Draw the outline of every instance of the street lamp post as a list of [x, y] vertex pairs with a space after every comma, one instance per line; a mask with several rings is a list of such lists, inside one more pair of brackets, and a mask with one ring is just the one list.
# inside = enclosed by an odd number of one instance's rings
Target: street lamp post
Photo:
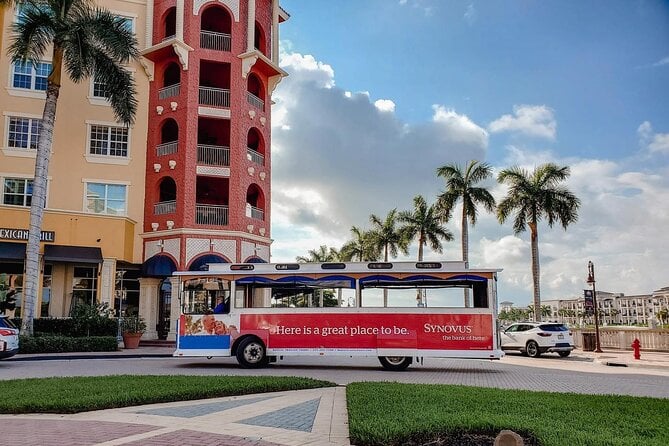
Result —
[[597, 304], [595, 284], [595, 280], [594, 265], [592, 261], [588, 261], [588, 274], [587, 283], [592, 286], [593, 303], [594, 309], [595, 331], [595, 353], [601, 353], [602, 351], [600, 346], [599, 323], [598, 308]]

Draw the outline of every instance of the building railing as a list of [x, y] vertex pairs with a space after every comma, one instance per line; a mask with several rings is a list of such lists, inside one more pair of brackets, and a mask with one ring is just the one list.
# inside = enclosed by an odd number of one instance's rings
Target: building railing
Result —
[[[653, 329], [617, 328], [604, 328], [600, 327], [600, 344], [602, 348], [631, 350], [631, 345], [635, 338], [640, 340], [641, 350], [669, 352], [669, 330], [665, 329]], [[575, 329], [571, 329], [575, 345], [578, 349], [583, 347], [583, 333], [594, 333], [594, 329]]]
[[218, 107], [230, 107], [230, 89], [225, 89], [209, 87], [199, 87], [199, 105], [206, 105]]
[[264, 155], [253, 149], [249, 147], [247, 147], [247, 158], [251, 161], [259, 165], [260, 165], [264, 166], [265, 162], [264, 157]]
[[172, 213], [176, 212], [176, 200], [168, 201], [161, 202], [154, 204], [154, 215], [160, 215]]
[[260, 220], [264, 220], [264, 211], [261, 209], [253, 206], [247, 203], [246, 208], [246, 216], [252, 218]]
[[196, 204], [196, 224], [222, 226], [228, 224], [228, 217], [229, 207], [226, 205], [212, 205]]
[[156, 150], [157, 156], [162, 156], [177, 153], [178, 147], [178, 141], [172, 141], [170, 142], [162, 143], [156, 146]]
[[252, 93], [251, 92], [247, 92], [247, 102], [253, 106], [259, 109], [264, 111], [264, 101]]
[[164, 87], [160, 89], [159, 90], [159, 99], [162, 100], [172, 97], [178, 96], [180, 92], [180, 85], [179, 83]]
[[221, 51], [231, 51], [231, 35], [229, 34], [203, 30], [200, 34], [200, 47], [206, 49], [211, 49]]
[[202, 165], [219, 166], [230, 166], [230, 151], [229, 147], [223, 146], [199, 144], [197, 146], [197, 162]]

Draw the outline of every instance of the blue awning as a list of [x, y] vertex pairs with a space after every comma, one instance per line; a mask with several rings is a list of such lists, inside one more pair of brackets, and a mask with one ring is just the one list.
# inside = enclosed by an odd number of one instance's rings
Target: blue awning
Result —
[[177, 270], [177, 266], [173, 260], [168, 256], [158, 254], [145, 261], [142, 266], [142, 277], [164, 277], [171, 276], [173, 272]]
[[473, 282], [487, 282], [487, 278], [468, 274], [463, 274], [446, 278], [442, 278], [429, 275], [414, 275], [403, 278], [399, 278], [387, 275], [374, 275], [365, 277], [360, 279], [360, 283], [362, 287], [400, 287], [405, 286], [409, 287], [421, 286], [426, 287], [431, 286], [435, 287], [442, 286], [461, 286], [469, 284]]
[[206, 265], [210, 263], [228, 263], [224, 258], [218, 255], [212, 254], [206, 254], [194, 260], [189, 267], [189, 271], [198, 271], [207, 270]]
[[293, 276], [288, 276], [277, 279], [273, 279], [260, 276], [250, 276], [241, 278], [236, 280], [236, 284], [240, 285], [249, 284], [265, 284], [272, 287], [284, 287], [282, 288], [297, 287], [324, 288], [355, 288], [355, 279], [348, 276], [340, 275], [332, 275], [316, 279], [308, 277], [295, 275]]
[[26, 255], [26, 243], [0, 242], [0, 260], [16, 260], [21, 262], [25, 259]]

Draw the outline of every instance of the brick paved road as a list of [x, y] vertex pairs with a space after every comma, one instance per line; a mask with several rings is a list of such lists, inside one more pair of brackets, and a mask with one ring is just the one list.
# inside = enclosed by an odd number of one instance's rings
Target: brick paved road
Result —
[[112, 374], [154, 374], [245, 375], [304, 376], [333, 381], [339, 384], [345, 384], [356, 381], [394, 381], [412, 383], [458, 384], [475, 386], [598, 394], [617, 394], [669, 398], [669, 371], [652, 376], [631, 368], [619, 369], [585, 362], [582, 358], [555, 359], [548, 357], [539, 359], [525, 358], [513, 362], [469, 360], [426, 360], [424, 365], [414, 365], [404, 372], [395, 373], [383, 371], [374, 358], [293, 358], [273, 365], [265, 369], [252, 371], [240, 369], [233, 359], [168, 358], [59, 360], [39, 361], [0, 361], [0, 379], [75, 375], [88, 376]]

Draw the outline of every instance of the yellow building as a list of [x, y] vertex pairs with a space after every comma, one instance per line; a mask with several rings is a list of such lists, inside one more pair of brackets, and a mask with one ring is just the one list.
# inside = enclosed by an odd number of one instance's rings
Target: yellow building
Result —
[[[127, 67], [135, 77], [139, 103], [135, 124], [129, 128], [117, 123], [100, 85], [92, 81], [74, 85], [65, 75], [59, 98], [48, 179], [47, 199], [43, 225], [42, 264], [37, 317], [66, 317], [76, 302], [105, 302], [117, 309], [120, 296], [129, 312], [137, 312], [139, 305], [139, 275], [143, 250], [141, 238], [144, 209], [148, 92], [149, 79], [141, 64], [133, 63]], [[36, 66], [13, 64], [7, 54], [11, 39], [11, 26], [17, 15], [15, 10], [0, 11], [0, 109], [2, 113], [0, 131], [0, 289], [11, 287], [18, 291], [16, 317], [21, 315], [24, 263], [37, 138], [45, 98], [46, 78], [50, 70], [50, 59], [45, 59]], [[107, 0], [99, 3], [112, 12], [126, 18], [139, 37], [146, 33], [146, 2], [138, 1]]]

